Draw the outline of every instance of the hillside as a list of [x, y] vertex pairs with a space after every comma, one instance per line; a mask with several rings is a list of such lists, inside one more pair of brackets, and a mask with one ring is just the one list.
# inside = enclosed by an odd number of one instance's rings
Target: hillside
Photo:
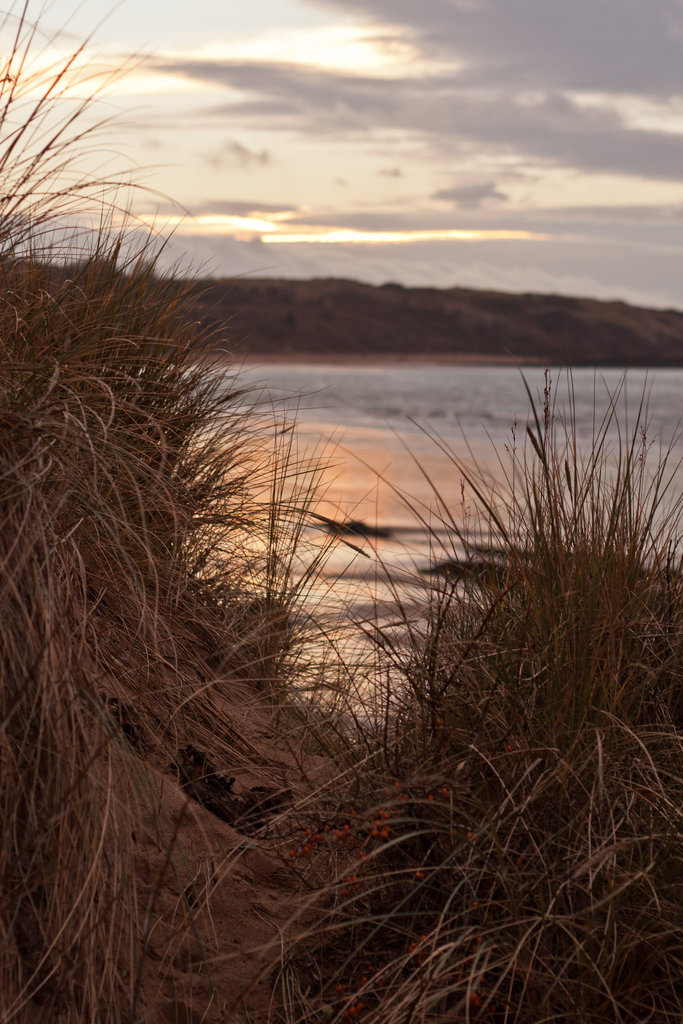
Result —
[[218, 346], [240, 357], [352, 359], [378, 357], [458, 359], [580, 365], [683, 365], [683, 313], [673, 310], [657, 310], [634, 307], [622, 302], [532, 294], [513, 294], [465, 289], [407, 288], [394, 284], [378, 287], [337, 279], [298, 281], [270, 279], [205, 280], [197, 286], [197, 305], [205, 325], [218, 329]]

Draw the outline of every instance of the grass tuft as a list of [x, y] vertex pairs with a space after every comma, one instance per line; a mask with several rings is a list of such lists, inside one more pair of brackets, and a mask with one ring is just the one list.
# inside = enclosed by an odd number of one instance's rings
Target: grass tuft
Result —
[[[86, 105], [65, 106], [83, 51], [46, 75], [29, 72], [37, 31], [24, 8], [16, 12], [15, 44], [0, 79], [0, 214], [0, 799], [0, 1018], [5, 1022], [140, 1022], [160, 1019], [163, 1005], [201, 1006], [202, 1019], [217, 1019], [249, 979], [234, 964], [230, 944], [216, 943], [215, 908], [223, 914], [235, 864], [246, 857], [243, 837], [264, 828], [288, 791], [284, 771], [292, 759], [267, 738], [271, 713], [295, 655], [297, 631], [289, 612], [296, 586], [291, 573], [309, 474], [273, 449], [267, 426], [230, 368], [207, 357], [208, 338], [196, 318], [188, 286], [160, 273], [148, 238], [136, 243], [130, 217], [114, 232], [117, 185], [83, 179], [60, 185], [63, 169], [92, 131], [77, 127]], [[103, 227], [76, 251], [61, 244], [84, 197], [100, 197]], [[245, 780], [235, 796], [228, 781], [205, 779], [209, 757], [223, 767], [235, 767]]]
[[[305, 530], [317, 480], [315, 462], [298, 456], [286, 429], [256, 409], [230, 367], [210, 361], [211, 342], [195, 319], [191, 286], [160, 274], [149, 237], [137, 243], [118, 201], [120, 186], [77, 170], [70, 157], [90, 145], [92, 127], [80, 127], [99, 80], [74, 104], [83, 50], [45, 72], [30, 63], [38, 32], [25, 6], [9, 12], [15, 42], [0, 79], [0, 1002], [2, 1024], [161, 1024], [276, 1021], [288, 1024], [502, 1022], [680, 1022], [683, 967], [683, 580], [680, 550], [680, 503], [669, 499], [675, 469], [666, 453], [651, 461], [644, 403], [628, 430], [619, 418], [619, 393], [587, 447], [556, 413], [550, 388], [533, 407], [526, 448], [513, 448], [505, 485], [496, 493], [453, 459], [479, 506], [478, 542], [440, 500], [449, 546], [444, 576], [426, 588], [422, 610], [388, 626], [377, 625], [370, 657], [366, 621], [355, 646], [327, 613], [316, 623], [322, 550], [305, 557]], [[94, 235], [82, 227], [92, 199], [101, 219]]]
[[588, 448], [579, 446], [573, 422], [561, 423], [548, 389], [542, 407], [533, 402], [528, 448], [512, 451], [507, 486], [493, 495], [482, 480], [452, 459], [479, 501], [478, 535], [488, 535], [487, 555], [455, 517], [445, 520], [454, 551], [478, 558], [451, 555], [450, 572], [429, 591], [424, 624], [406, 620], [402, 640], [380, 634], [377, 648], [385, 657], [381, 714], [356, 724], [356, 739], [328, 810], [343, 838], [325, 865], [336, 881], [317, 894], [322, 920], [302, 933], [283, 966], [285, 980], [316, 968], [316, 977], [284, 1019], [399, 1022], [426, 1021], [679, 1021], [683, 970], [683, 718], [683, 593], [679, 541], [680, 503], [667, 501], [674, 467], [664, 453], [652, 468], [642, 406], [627, 438], [618, 426], [618, 395]]

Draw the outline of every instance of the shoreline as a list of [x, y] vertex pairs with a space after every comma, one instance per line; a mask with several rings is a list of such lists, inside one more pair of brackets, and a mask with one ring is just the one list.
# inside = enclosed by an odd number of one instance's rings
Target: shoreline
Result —
[[198, 362], [205, 359], [210, 363], [220, 363], [230, 367], [270, 365], [300, 367], [308, 366], [358, 368], [410, 366], [455, 366], [506, 367], [523, 369], [527, 367], [541, 367], [551, 370], [570, 370], [583, 369], [628, 371], [679, 370], [683, 368], [683, 363], [663, 362], [638, 363], [584, 362], [569, 364], [565, 362], [549, 361], [541, 357], [507, 357], [477, 354], [425, 354], [365, 353], [361, 354], [315, 353], [244, 353], [221, 350], [205, 350]]
[[543, 359], [492, 356], [473, 354], [417, 354], [409, 353], [401, 354], [375, 353], [342, 355], [337, 353], [293, 353], [283, 354], [214, 352], [213, 355], [218, 361], [241, 365], [343, 366], [348, 367], [396, 366], [400, 365], [415, 366], [461, 365], [522, 367], [546, 365]]

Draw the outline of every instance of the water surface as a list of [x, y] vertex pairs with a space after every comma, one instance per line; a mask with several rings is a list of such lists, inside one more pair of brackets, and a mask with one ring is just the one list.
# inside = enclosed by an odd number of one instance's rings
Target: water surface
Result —
[[[529, 391], [541, 416], [546, 398], [558, 420], [570, 420], [578, 448], [586, 452], [613, 404], [618, 408], [608, 433], [614, 451], [641, 429], [654, 462], [662, 450], [670, 449], [672, 467], [683, 455], [679, 426], [683, 380], [682, 369], [618, 370], [549, 371], [485, 365], [384, 364], [380, 365], [261, 364], [244, 367], [244, 377], [259, 386], [259, 398], [296, 420], [300, 447], [325, 445], [323, 485], [317, 511], [331, 518], [360, 520], [390, 530], [390, 539], [366, 540], [348, 537], [364, 554], [340, 543], [327, 563], [327, 579], [364, 580], [371, 588], [370, 600], [386, 598], [386, 568], [397, 578], [421, 579], [421, 570], [448, 552], [444, 518], [477, 530], [473, 516], [476, 503], [464, 480], [462, 468], [499, 487], [512, 467], [512, 450], [523, 451], [527, 423], [534, 424]], [[683, 492], [681, 473], [674, 482], [674, 492]], [[357, 608], [366, 598], [358, 590], [355, 602]]]

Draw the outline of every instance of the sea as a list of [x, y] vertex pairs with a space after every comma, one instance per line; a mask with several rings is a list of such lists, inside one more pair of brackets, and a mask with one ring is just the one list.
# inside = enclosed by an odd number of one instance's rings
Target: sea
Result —
[[[299, 464], [316, 464], [316, 493], [307, 530], [311, 549], [324, 544], [327, 548], [314, 589], [314, 598], [323, 609], [325, 585], [335, 604], [344, 603], [357, 619], [385, 614], [398, 595], [403, 602], [411, 592], [420, 606], [420, 590], [430, 578], [429, 569], [442, 561], [461, 556], [463, 535], [485, 545], [496, 541], [481, 510], [482, 498], [504, 503], [512, 488], [518, 485], [521, 464], [534, 458], [527, 426], [538, 436], [539, 425], [552, 420], [559, 442], [568, 442], [585, 458], [601, 435], [612, 462], [634, 439], [653, 472], [666, 454], [669, 480], [669, 505], [683, 496], [683, 432], [683, 369], [545, 369], [495, 365], [403, 363], [332, 364], [280, 363], [245, 364], [240, 379], [253, 387], [253, 401], [263, 410], [273, 411], [290, 436]], [[361, 523], [354, 533], [335, 529], [332, 523]]]

